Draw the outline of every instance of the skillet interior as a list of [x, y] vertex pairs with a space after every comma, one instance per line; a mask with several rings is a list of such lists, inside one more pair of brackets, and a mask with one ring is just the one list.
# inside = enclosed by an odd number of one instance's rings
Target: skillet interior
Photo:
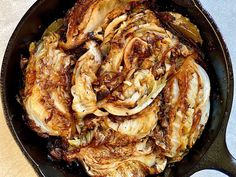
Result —
[[[21, 81], [20, 60], [21, 54], [28, 56], [28, 46], [30, 42], [39, 40], [45, 28], [53, 21], [58, 18], [63, 17], [68, 9], [74, 4], [75, 0], [42, 0], [37, 2], [26, 14], [23, 18], [12, 36], [5, 54], [2, 69], [1, 78], [2, 98], [5, 116], [13, 135], [24, 153], [39, 174], [46, 177], [65, 177], [86, 176], [82, 166], [75, 164], [67, 165], [61, 162], [53, 162], [48, 155], [47, 144], [47, 140], [40, 138], [26, 126], [22, 120], [23, 111], [21, 106], [17, 103], [16, 99], [20, 86]], [[212, 87], [211, 96], [211, 109], [209, 121], [201, 137], [197, 142], [188, 155], [180, 162], [167, 168], [162, 176], [184, 176], [193, 172], [193, 167], [197, 164], [213, 142], [220, 131], [222, 123], [227, 122], [232, 102], [233, 94], [233, 81], [232, 68], [227, 49], [221, 38], [218, 38], [219, 33], [212, 21], [207, 21], [203, 14], [195, 7], [183, 1], [159, 0], [156, 8], [163, 11], [177, 11], [189, 17], [200, 29], [204, 42], [202, 48], [205, 55], [205, 62], [207, 66], [207, 71], [211, 80]]]

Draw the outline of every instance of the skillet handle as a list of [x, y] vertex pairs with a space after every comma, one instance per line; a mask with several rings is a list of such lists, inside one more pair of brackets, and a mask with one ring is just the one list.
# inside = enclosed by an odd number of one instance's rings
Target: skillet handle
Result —
[[229, 113], [225, 113], [225, 118], [222, 123], [220, 131], [217, 136], [216, 138], [208, 150], [196, 166], [192, 169], [191, 170], [187, 176], [190, 176], [196, 172], [205, 169], [213, 169], [218, 170], [231, 177], [236, 177], [236, 159], [232, 156], [228, 150], [226, 143], [226, 131], [229, 118]]
[[226, 145], [226, 141], [225, 135], [226, 137], [226, 132], [227, 124], [228, 120], [225, 120], [224, 123], [225, 125], [223, 125], [217, 137], [206, 153], [195, 168], [191, 170], [192, 172], [192, 174], [200, 170], [207, 169], [213, 169], [218, 170], [230, 176], [231, 177], [235, 177], [236, 175], [236, 161], [232, 155], [230, 153]]

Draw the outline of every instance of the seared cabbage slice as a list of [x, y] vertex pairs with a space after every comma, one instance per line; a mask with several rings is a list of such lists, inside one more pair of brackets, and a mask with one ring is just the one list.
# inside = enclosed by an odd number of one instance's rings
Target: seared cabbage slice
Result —
[[51, 33], [51, 34], [43, 38], [41, 42], [37, 45], [32, 43], [30, 47], [30, 56], [29, 63], [26, 69], [25, 80], [25, 85], [23, 97], [23, 103], [27, 112], [30, 123], [31, 128], [35, 131], [42, 135], [61, 136], [66, 137], [70, 137], [73, 132], [74, 128], [74, 124], [73, 117], [71, 114], [71, 99], [70, 93], [69, 70], [71, 63], [71, 58], [58, 48], [58, 45], [60, 36], [55, 33]]
[[123, 88], [124, 91], [123, 94], [125, 98], [124, 100], [117, 100], [119, 101], [101, 103], [100, 107], [103, 108], [111, 114], [121, 116], [128, 116], [133, 115], [140, 112], [141, 111], [151, 104], [165, 86], [166, 82], [166, 79], [164, 78], [156, 81], [155, 79], [149, 70], [141, 70], [134, 73], [134, 78], [127, 82], [131, 82], [129, 87], [125, 88], [126, 84]]
[[109, 119], [106, 120], [106, 123], [108, 127], [123, 134], [130, 136], [133, 136], [140, 139], [141, 138], [143, 138], [149, 135], [150, 133], [156, 126], [158, 119], [159, 104], [156, 101], [154, 104], [149, 107], [148, 107], [138, 114], [135, 115], [130, 117], [130, 119], [120, 123], [120, 122], [117, 123], [113, 122]]
[[201, 79], [201, 90], [200, 90], [198, 95], [197, 102], [198, 106], [195, 109], [195, 115], [193, 125], [191, 129], [191, 134], [189, 139], [188, 146], [190, 149], [194, 145], [196, 141], [200, 136], [202, 132], [204, 129], [209, 117], [210, 107], [210, 81], [208, 75], [204, 69], [199, 65], [196, 65], [198, 72], [199, 75]]
[[119, 176], [123, 177], [136, 175], [141, 176], [145, 176], [149, 174], [154, 174], [161, 173], [164, 169], [166, 167], [167, 161], [165, 158], [159, 156], [156, 152], [152, 150], [152, 147], [147, 147], [149, 146], [146, 140], [136, 144], [130, 144], [129, 146], [121, 147], [102, 146], [96, 147], [89, 147], [81, 148], [80, 152], [76, 152], [70, 151], [67, 155], [68, 160], [81, 159], [81, 161], [85, 167], [89, 175], [94, 176], [105, 176], [114, 177]]
[[87, 39], [89, 32], [93, 32], [95, 30], [101, 25], [104, 20], [104, 19], [110, 12], [116, 8], [124, 8], [124, 7], [127, 3], [132, 2], [139, 1], [137, 0], [87, 0], [85, 1], [78, 1], [69, 14], [68, 28], [67, 35], [67, 39], [66, 43], [62, 43], [62, 46], [67, 49], [73, 48], [81, 44]]
[[180, 69], [176, 74], [167, 84], [163, 91], [163, 104], [166, 106], [162, 109], [164, 116], [162, 119], [162, 125], [165, 130], [166, 145], [165, 149], [166, 151], [165, 155], [170, 158], [172, 162], [181, 160], [186, 153], [189, 147], [190, 149], [200, 135], [207, 121], [209, 114], [209, 110], [210, 84], [209, 79], [206, 73], [202, 67], [198, 65], [195, 61], [189, 58], [184, 63]]
[[76, 112], [77, 118], [81, 119], [88, 114], [94, 113], [98, 108], [97, 107], [97, 99], [92, 87], [92, 83], [97, 79], [96, 74], [97, 71], [101, 64], [102, 58], [100, 51], [97, 45], [94, 41], [91, 41], [86, 43], [86, 47], [89, 49], [84, 55], [79, 58], [75, 67], [73, 75], [71, 92], [73, 96], [73, 98], [72, 109]]

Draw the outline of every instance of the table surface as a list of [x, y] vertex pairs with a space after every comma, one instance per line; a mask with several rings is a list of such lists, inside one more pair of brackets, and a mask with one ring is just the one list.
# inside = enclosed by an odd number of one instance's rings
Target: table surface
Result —
[[[0, 141], [1, 139], [0, 148], [0, 177], [35, 177], [37, 176], [33, 169], [25, 158], [11, 135], [4, 118], [3, 115], [1, 103], [0, 104]], [[235, 38], [236, 34], [236, 6], [233, 0], [224, 0], [222, 5], [222, 0], [200, 0], [203, 6], [214, 18], [222, 33], [230, 52], [231, 57], [233, 63], [234, 71], [236, 71], [236, 42]], [[9, 39], [12, 33], [19, 21], [25, 13], [29, 8], [36, 0], [0, 0], [0, 65]], [[234, 126], [236, 123], [236, 114], [235, 101], [232, 109], [230, 121], [227, 132], [227, 141], [228, 148], [229, 148], [231, 153], [236, 157], [236, 136], [235, 138], [236, 127]], [[192, 176], [197, 177], [202, 177], [208, 175], [208, 177], [222, 177], [226, 175], [207, 170], [207, 171], [198, 172]]]

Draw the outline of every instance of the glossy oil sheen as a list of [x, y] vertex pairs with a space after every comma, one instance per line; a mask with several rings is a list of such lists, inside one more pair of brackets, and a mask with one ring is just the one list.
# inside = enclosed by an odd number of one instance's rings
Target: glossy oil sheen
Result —
[[[217, 28], [212, 19], [202, 8], [198, 3], [193, 0], [159, 0], [155, 8], [162, 11], [177, 11], [189, 17], [199, 28], [204, 41], [202, 48], [205, 55], [204, 60], [207, 66], [207, 71], [211, 81], [211, 110], [209, 120], [205, 129], [202, 135], [190, 152], [181, 162], [169, 166], [161, 176], [176, 177], [180, 177], [189, 176], [198, 170], [206, 168], [218, 169], [232, 176], [236, 176], [236, 168], [235, 161], [229, 154], [225, 144], [225, 132], [231, 108], [233, 95], [233, 78], [232, 67], [228, 51]], [[22, 119], [23, 111], [21, 106], [16, 100], [16, 95], [18, 94], [22, 77], [20, 69], [20, 61], [21, 55], [28, 56], [28, 47], [30, 42], [39, 40], [46, 27], [54, 20], [65, 16], [66, 11], [74, 4], [75, 0], [39, 0], [33, 5], [23, 18], [16, 29], [10, 40], [4, 57], [1, 75], [1, 89], [4, 113], [8, 124], [16, 141], [39, 175], [46, 177], [83, 177], [87, 176], [82, 166], [78, 164], [73, 164], [69, 166], [62, 162], [54, 162], [48, 157], [47, 140], [39, 137], [27, 127]]]

